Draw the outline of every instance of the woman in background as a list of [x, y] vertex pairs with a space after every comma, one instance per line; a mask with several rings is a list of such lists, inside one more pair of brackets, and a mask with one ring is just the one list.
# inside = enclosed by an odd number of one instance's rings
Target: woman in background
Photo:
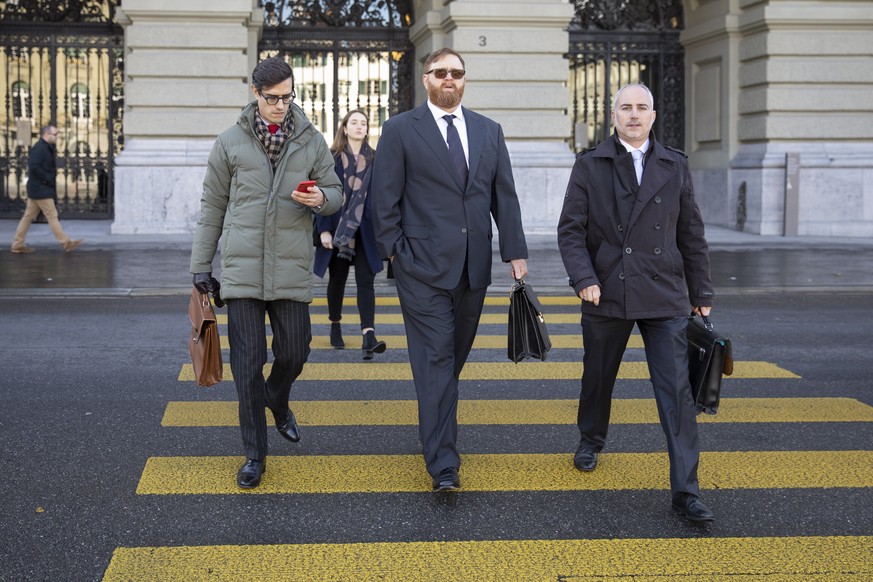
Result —
[[363, 360], [371, 360], [375, 353], [384, 353], [387, 344], [376, 339], [374, 327], [375, 311], [374, 277], [384, 267], [377, 251], [372, 224], [369, 193], [375, 151], [368, 143], [368, 119], [362, 110], [352, 110], [343, 118], [330, 149], [336, 162], [335, 170], [343, 185], [344, 201], [341, 211], [329, 216], [315, 215], [315, 225], [320, 245], [316, 249], [314, 273], [322, 278], [329, 271], [327, 290], [331, 345], [338, 350], [345, 347], [340, 324], [345, 287], [351, 265], [355, 266], [356, 295], [361, 327]]

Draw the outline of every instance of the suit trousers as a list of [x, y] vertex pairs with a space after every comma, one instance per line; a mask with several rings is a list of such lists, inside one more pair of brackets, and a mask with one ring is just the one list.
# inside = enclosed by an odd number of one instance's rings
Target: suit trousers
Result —
[[25, 211], [16, 229], [12, 244], [12, 249], [20, 249], [24, 247], [27, 233], [33, 221], [38, 215], [42, 211], [55, 237], [59, 242], [64, 243], [68, 241], [69, 237], [63, 229], [59, 220], [56, 206], [53, 198], [40, 199], [34, 199], [28, 198]]
[[[311, 326], [308, 304], [289, 300], [264, 301], [253, 299], [231, 299], [227, 301], [228, 311], [228, 336], [230, 348], [230, 363], [239, 399], [239, 419], [245, 454], [248, 459], [264, 460], [268, 452], [265, 407], [269, 407], [275, 417], [283, 418], [287, 409], [292, 385], [301, 372], [310, 352]], [[268, 313], [273, 334], [272, 347], [274, 358], [271, 371], [265, 383], [263, 368], [267, 360], [265, 317]]]
[[655, 319], [629, 320], [586, 314], [582, 318], [584, 355], [580, 397], [577, 422], [581, 435], [580, 446], [588, 445], [592, 450], [600, 451], [604, 446], [609, 424], [612, 394], [622, 357], [635, 322], [642, 336], [661, 425], [666, 438], [669, 457], [671, 490], [674, 497], [681, 493], [699, 494], [697, 471], [699, 456], [698, 434], [695, 409], [688, 374], [687, 340], [685, 333], [687, 317]]
[[418, 402], [419, 434], [426, 467], [431, 476], [436, 476], [444, 469], [451, 467], [460, 468], [460, 458], [457, 448], [457, 414], [459, 377], [475, 338], [487, 288], [470, 289], [465, 267], [459, 284], [453, 289], [437, 288], [411, 276], [400, 268], [394, 268], [394, 275], [406, 331], [409, 355]]

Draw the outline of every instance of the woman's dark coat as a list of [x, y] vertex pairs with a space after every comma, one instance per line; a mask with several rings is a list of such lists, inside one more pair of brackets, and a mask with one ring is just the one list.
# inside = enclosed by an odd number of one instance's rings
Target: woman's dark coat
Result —
[[[379, 273], [383, 268], [383, 263], [378, 253], [373, 230], [371, 203], [371, 197], [368, 192], [364, 207], [361, 223], [358, 230], [360, 237], [356, 239], [363, 243], [363, 249], [356, 245], [355, 252], [364, 252], [368, 265], [373, 273]], [[344, 201], [343, 208], [339, 211], [329, 216], [315, 215], [315, 239], [319, 240], [321, 232], [328, 231], [333, 235], [338, 225], [342, 211], [345, 210], [347, 201]], [[320, 243], [316, 247], [313, 272], [320, 277], [324, 277], [335, 250], [325, 249]], [[335, 155], [335, 171], [344, 187], [345, 178], [342, 160], [339, 155]]]

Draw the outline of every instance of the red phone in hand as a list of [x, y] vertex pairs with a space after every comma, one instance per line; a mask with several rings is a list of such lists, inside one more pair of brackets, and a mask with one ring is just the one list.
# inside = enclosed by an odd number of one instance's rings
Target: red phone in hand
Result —
[[296, 191], [305, 193], [309, 193], [309, 188], [316, 186], [316, 180], [309, 180], [307, 181], [302, 181], [297, 185]]

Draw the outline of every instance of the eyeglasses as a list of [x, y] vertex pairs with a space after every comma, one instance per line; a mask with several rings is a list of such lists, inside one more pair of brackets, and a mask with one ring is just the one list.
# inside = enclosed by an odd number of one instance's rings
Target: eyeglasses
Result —
[[458, 80], [464, 78], [465, 74], [465, 70], [461, 69], [450, 69], [441, 68], [437, 69], [432, 69], [426, 72], [426, 74], [433, 74], [436, 78], [441, 80], [446, 78], [449, 74], [453, 79]]
[[292, 102], [294, 98], [294, 93], [286, 95], [278, 96], [273, 95], [265, 94], [259, 91], [260, 96], [270, 105], [276, 105], [280, 100], [286, 105]]

